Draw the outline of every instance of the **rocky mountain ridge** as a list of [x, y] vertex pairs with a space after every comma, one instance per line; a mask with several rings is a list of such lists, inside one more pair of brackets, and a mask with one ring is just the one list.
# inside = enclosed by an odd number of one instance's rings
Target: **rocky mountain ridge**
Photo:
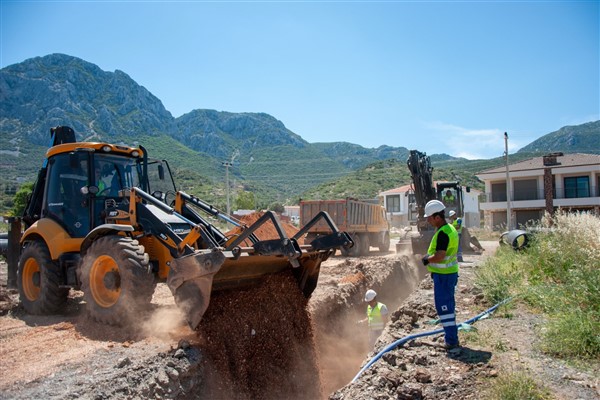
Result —
[[[241, 189], [265, 193], [266, 201], [290, 199], [319, 184], [325, 183], [384, 160], [406, 160], [409, 150], [403, 147], [381, 146], [377, 148], [367, 148], [347, 142], [309, 143], [297, 134], [286, 128], [283, 122], [266, 113], [235, 113], [203, 109], [194, 110], [177, 118], [173, 117], [158, 98], [122, 71], [108, 72], [89, 62], [65, 54], [52, 54], [27, 60], [0, 69], [0, 151], [4, 175], [0, 179], [0, 190], [13, 189], [22, 182], [33, 180], [39, 164], [30, 160], [41, 160], [46, 149], [50, 127], [67, 124], [76, 130], [78, 140], [107, 141], [132, 145], [143, 144], [154, 157], [172, 159], [175, 169], [193, 171], [191, 175], [187, 173], [189, 187], [195, 181], [207, 182], [208, 186], [223, 186], [223, 161], [234, 161], [230, 174]], [[577, 152], [599, 152], [600, 134], [600, 120], [575, 127], [567, 127], [537, 140], [520, 151], [535, 152], [554, 151]], [[470, 161], [445, 155], [431, 155], [432, 162], [456, 163], [456, 169]], [[390, 180], [380, 184], [384, 190], [403, 183]]]

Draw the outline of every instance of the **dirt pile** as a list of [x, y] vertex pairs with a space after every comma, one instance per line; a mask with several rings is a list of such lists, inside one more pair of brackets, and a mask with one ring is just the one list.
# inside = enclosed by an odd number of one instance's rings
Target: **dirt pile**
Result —
[[[271, 220], [269, 220], [259, 227], [254, 233], [260, 240], [279, 239], [280, 237], [276, 229]], [[239, 221], [247, 227], [248, 227], [257, 222], [266, 213], [262, 212], [256, 212], [241, 217]], [[286, 222], [280, 221], [281, 227], [289, 238], [292, 237], [300, 230], [291, 224]], [[236, 227], [226, 233], [225, 236], [230, 237], [236, 236], [242, 233], [244, 229], [240, 227]], [[241, 243], [245, 246], [251, 246], [252, 244], [248, 239]], [[301, 245], [305, 244], [302, 238], [297, 241]]]

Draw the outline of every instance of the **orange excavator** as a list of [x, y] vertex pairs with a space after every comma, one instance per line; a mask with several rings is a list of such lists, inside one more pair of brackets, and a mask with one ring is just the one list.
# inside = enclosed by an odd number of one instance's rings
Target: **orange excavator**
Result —
[[[341, 248], [350, 249], [354, 243], [347, 233], [339, 231], [327, 213], [320, 213], [293, 237], [288, 237], [276, 214], [268, 212], [252, 225], [246, 226], [198, 198], [177, 190], [167, 161], [150, 159], [145, 148], [93, 142], [76, 142], [75, 132], [69, 127], [61, 126], [50, 129], [51, 143], [23, 216], [26, 227], [22, 237], [18, 271], [18, 284], [20, 299], [26, 311], [33, 314], [48, 314], [60, 312], [65, 305], [70, 288], [83, 290], [87, 313], [97, 321], [112, 325], [124, 325], [149, 305], [157, 282], [165, 281], [192, 329], [197, 329], [215, 291], [245, 287], [261, 281], [268, 275], [290, 270], [298, 282], [298, 289], [308, 298], [317, 285], [321, 263]], [[313, 239], [309, 244], [299, 245], [298, 240], [313, 225], [323, 220], [331, 229], [330, 233]], [[240, 227], [237, 235], [228, 237], [209, 221], [220, 219]], [[255, 232], [264, 224], [273, 224], [279, 238], [260, 239]]]

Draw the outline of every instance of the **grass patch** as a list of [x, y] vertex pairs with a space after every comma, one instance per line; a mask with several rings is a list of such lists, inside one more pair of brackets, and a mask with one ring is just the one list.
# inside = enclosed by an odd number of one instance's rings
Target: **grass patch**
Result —
[[553, 398], [548, 390], [538, 385], [533, 379], [522, 372], [518, 373], [510, 373], [501, 375], [493, 381], [489, 390], [484, 397], [487, 400], [548, 400]]
[[577, 214], [569, 214], [558, 211], [551, 224], [548, 219], [536, 228], [529, 248], [517, 252], [506, 246], [500, 247], [494, 257], [489, 258], [476, 273], [476, 284], [482, 291], [487, 301], [493, 305], [508, 297], [516, 298], [545, 314], [547, 322], [541, 331], [541, 350], [556, 357], [568, 359], [579, 358], [594, 360], [600, 357], [600, 230], [600, 218], [587, 213]]

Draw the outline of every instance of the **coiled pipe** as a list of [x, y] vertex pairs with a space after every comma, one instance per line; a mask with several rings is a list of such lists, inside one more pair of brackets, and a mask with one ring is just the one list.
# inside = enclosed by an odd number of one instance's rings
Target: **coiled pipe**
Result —
[[[380, 358], [386, 353], [407, 342], [421, 337], [434, 335], [445, 332], [442, 328], [431, 331], [419, 333], [407, 336], [398, 340], [387, 346], [383, 349], [370, 360], [357, 374], [350, 383], [353, 383], [372, 365]], [[511, 300], [511, 298], [507, 298], [487, 310], [468, 320], [462, 323], [468, 325], [473, 323], [480, 319], [484, 316], [491, 313], [497, 309], [497, 308]]]

